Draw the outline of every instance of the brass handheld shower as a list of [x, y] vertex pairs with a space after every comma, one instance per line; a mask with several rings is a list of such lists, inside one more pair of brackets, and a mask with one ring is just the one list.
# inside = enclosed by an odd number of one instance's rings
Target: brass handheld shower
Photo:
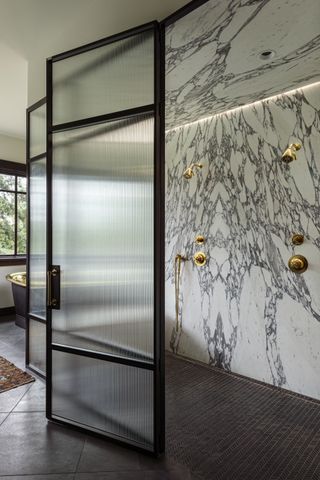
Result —
[[201, 169], [203, 166], [202, 164], [198, 163], [193, 163], [184, 171], [183, 175], [187, 180], [191, 179], [194, 174], [195, 174], [194, 169], [196, 167]]
[[292, 143], [294, 144], [290, 144], [289, 146], [282, 155], [282, 159], [285, 163], [289, 163], [297, 159], [296, 155], [296, 151], [300, 150], [302, 145], [299, 143]]

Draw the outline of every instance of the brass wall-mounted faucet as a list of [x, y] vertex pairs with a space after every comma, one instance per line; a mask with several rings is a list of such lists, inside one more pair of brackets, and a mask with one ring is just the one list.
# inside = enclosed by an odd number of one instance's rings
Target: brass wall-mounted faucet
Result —
[[291, 163], [292, 161], [297, 159], [296, 152], [297, 151], [301, 149], [302, 145], [299, 143], [293, 143], [289, 145], [289, 146], [282, 155], [282, 161], [284, 161], [286, 163]]
[[196, 167], [201, 169], [203, 166], [202, 164], [198, 163], [193, 163], [184, 171], [183, 175], [185, 179], [186, 178], [188, 180], [192, 178], [195, 173], [194, 170], [195, 166]]

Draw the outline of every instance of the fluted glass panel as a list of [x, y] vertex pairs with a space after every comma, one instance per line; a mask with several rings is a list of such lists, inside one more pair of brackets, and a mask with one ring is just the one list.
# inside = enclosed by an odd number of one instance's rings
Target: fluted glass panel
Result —
[[153, 371], [107, 362], [102, 360], [94, 359], [53, 350], [52, 393], [52, 412], [54, 416], [66, 419], [101, 432], [110, 434], [121, 439], [126, 439], [143, 447], [151, 449], [153, 442]]
[[154, 103], [154, 39], [153, 32], [148, 31], [86, 52], [57, 62], [53, 62], [53, 125], [137, 107]]
[[30, 190], [29, 194], [30, 204], [30, 249], [29, 266], [30, 274], [29, 279], [30, 283], [29, 300], [29, 312], [44, 319], [46, 315], [46, 158], [39, 159], [30, 163]]
[[106, 352], [149, 361], [153, 361], [153, 291], [154, 287], [153, 250], [153, 192], [154, 188], [153, 173], [153, 139], [154, 123], [151, 114], [54, 134], [53, 146], [53, 264], [61, 265], [61, 309], [52, 311], [53, 342], [96, 351]]
[[46, 325], [30, 318], [29, 323], [29, 365], [39, 370], [40, 372], [45, 373], [46, 371]]
[[45, 104], [30, 113], [30, 156], [31, 158], [46, 152], [46, 104]]

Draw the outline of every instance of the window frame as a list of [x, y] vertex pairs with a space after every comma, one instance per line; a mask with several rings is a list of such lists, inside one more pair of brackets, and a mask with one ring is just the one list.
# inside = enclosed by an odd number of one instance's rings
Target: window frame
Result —
[[0, 190], [5, 192], [14, 193], [15, 197], [15, 230], [14, 234], [15, 238], [14, 253], [13, 255], [0, 255], [0, 266], [23, 265], [26, 263], [27, 249], [27, 244], [26, 247], [26, 252], [22, 254], [17, 253], [17, 242], [18, 220], [17, 201], [19, 193], [20, 194], [26, 195], [26, 201], [27, 199], [27, 192], [19, 192], [17, 186], [17, 178], [22, 177], [26, 178], [26, 165], [22, 163], [18, 163], [10, 161], [0, 159], [0, 174], [15, 176], [15, 190], [10, 190], [0, 189]]

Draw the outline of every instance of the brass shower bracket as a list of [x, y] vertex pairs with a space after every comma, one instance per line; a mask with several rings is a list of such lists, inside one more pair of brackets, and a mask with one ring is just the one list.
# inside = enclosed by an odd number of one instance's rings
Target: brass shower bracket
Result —
[[188, 259], [187, 257], [181, 254], [177, 254], [175, 258], [177, 260], [183, 261], [187, 261]]

